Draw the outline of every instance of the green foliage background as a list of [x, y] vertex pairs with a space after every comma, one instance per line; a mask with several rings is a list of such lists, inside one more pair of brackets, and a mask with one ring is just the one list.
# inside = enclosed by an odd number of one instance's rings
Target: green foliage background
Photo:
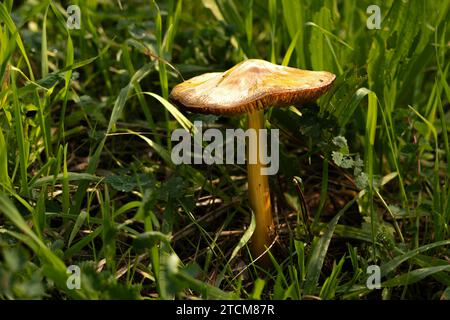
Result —
[[[0, 297], [6, 299], [111, 299], [233, 298], [256, 299], [401, 299], [405, 298], [444, 299], [450, 295], [449, 234], [450, 209], [449, 84], [449, 1], [401, 0], [382, 1], [332, 0], [264, 0], [70, 1], [81, 8], [81, 29], [72, 31], [66, 27], [68, 3], [56, 1], [5, 1], [0, 4]], [[170, 160], [170, 133], [177, 127], [191, 128], [194, 119], [222, 128], [245, 127], [245, 119], [184, 115], [166, 100], [173, 85], [202, 72], [222, 71], [249, 57], [306, 69], [331, 71], [338, 76], [332, 90], [313, 105], [266, 112], [267, 126], [281, 129], [281, 172], [270, 180], [280, 225], [280, 254], [274, 253], [272, 270], [258, 270], [247, 250], [251, 218], [246, 198], [245, 167], [235, 166], [174, 166]], [[379, 264], [382, 277], [382, 290], [369, 290], [366, 285], [368, 265]], [[380, 6], [382, 28], [370, 30], [366, 27], [368, 5]], [[81, 270], [81, 288], [73, 291], [67, 287], [68, 265], [78, 265]]]

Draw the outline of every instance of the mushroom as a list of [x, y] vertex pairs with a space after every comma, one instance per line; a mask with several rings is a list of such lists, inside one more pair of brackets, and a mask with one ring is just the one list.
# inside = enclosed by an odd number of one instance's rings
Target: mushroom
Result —
[[[260, 59], [251, 59], [242, 62], [224, 72], [207, 73], [192, 78], [174, 87], [169, 97], [170, 101], [184, 110], [196, 113], [233, 116], [246, 113], [248, 117], [248, 128], [258, 131], [264, 127], [264, 110], [270, 107], [285, 107], [296, 104], [302, 104], [314, 101], [327, 91], [331, 86], [335, 78], [334, 74], [324, 71], [311, 71], [277, 65]], [[249, 202], [256, 218], [256, 225], [252, 240], [252, 253], [255, 258], [260, 257], [261, 265], [267, 266], [269, 262], [268, 256], [264, 253], [274, 240], [275, 230], [272, 213], [268, 177], [261, 174], [262, 165], [260, 159], [261, 152], [257, 151], [256, 161], [255, 165], [247, 161]], [[260, 142], [258, 133], [257, 149], [264, 147]]]

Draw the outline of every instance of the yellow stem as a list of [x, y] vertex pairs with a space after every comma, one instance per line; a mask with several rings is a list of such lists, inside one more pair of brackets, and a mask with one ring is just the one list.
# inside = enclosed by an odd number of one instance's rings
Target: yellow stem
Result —
[[[270, 193], [268, 180], [268, 176], [260, 174], [263, 166], [260, 161], [260, 148], [266, 148], [266, 141], [259, 141], [259, 130], [264, 128], [264, 110], [258, 111], [254, 111], [248, 114], [248, 128], [256, 130], [257, 142], [257, 149], [256, 164], [252, 164], [248, 161], [247, 169], [248, 171], [248, 183], [249, 201], [256, 218], [256, 227], [252, 239], [252, 252], [253, 258], [259, 257], [272, 243], [275, 230], [272, 215]], [[270, 262], [269, 256], [266, 254], [258, 260], [261, 266], [269, 266]], [[249, 155], [248, 160], [252, 159]]]

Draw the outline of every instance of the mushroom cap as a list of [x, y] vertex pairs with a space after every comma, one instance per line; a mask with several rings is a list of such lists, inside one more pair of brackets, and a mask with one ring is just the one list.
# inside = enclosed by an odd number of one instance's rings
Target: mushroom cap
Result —
[[330, 72], [322, 71], [311, 71], [277, 65], [260, 59], [250, 59], [242, 62], [224, 72], [206, 73], [192, 78], [174, 87], [169, 97], [170, 101], [181, 108], [196, 113], [224, 115], [234, 115], [272, 107], [285, 107], [295, 104], [304, 104], [316, 100], [330, 88], [336, 76]]

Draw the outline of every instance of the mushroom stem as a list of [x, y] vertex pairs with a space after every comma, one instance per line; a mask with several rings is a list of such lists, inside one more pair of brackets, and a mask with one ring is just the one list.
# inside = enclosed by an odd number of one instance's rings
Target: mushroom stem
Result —
[[[264, 128], [264, 110], [258, 110], [248, 113], [248, 129], [255, 129], [257, 140], [257, 148], [256, 163], [252, 164], [248, 161], [247, 170], [248, 168], [248, 188], [250, 205], [255, 215], [256, 221], [256, 225], [252, 240], [252, 250], [253, 258], [259, 257], [269, 247], [272, 242], [274, 233], [274, 226], [272, 214], [268, 176], [261, 174], [262, 165], [260, 159], [260, 155], [266, 151], [259, 148], [266, 148], [265, 141], [260, 141], [259, 130]], [[270, 263], [269, 256], [266, 254], [258, 260], [261, 266], [268, 266]]]

